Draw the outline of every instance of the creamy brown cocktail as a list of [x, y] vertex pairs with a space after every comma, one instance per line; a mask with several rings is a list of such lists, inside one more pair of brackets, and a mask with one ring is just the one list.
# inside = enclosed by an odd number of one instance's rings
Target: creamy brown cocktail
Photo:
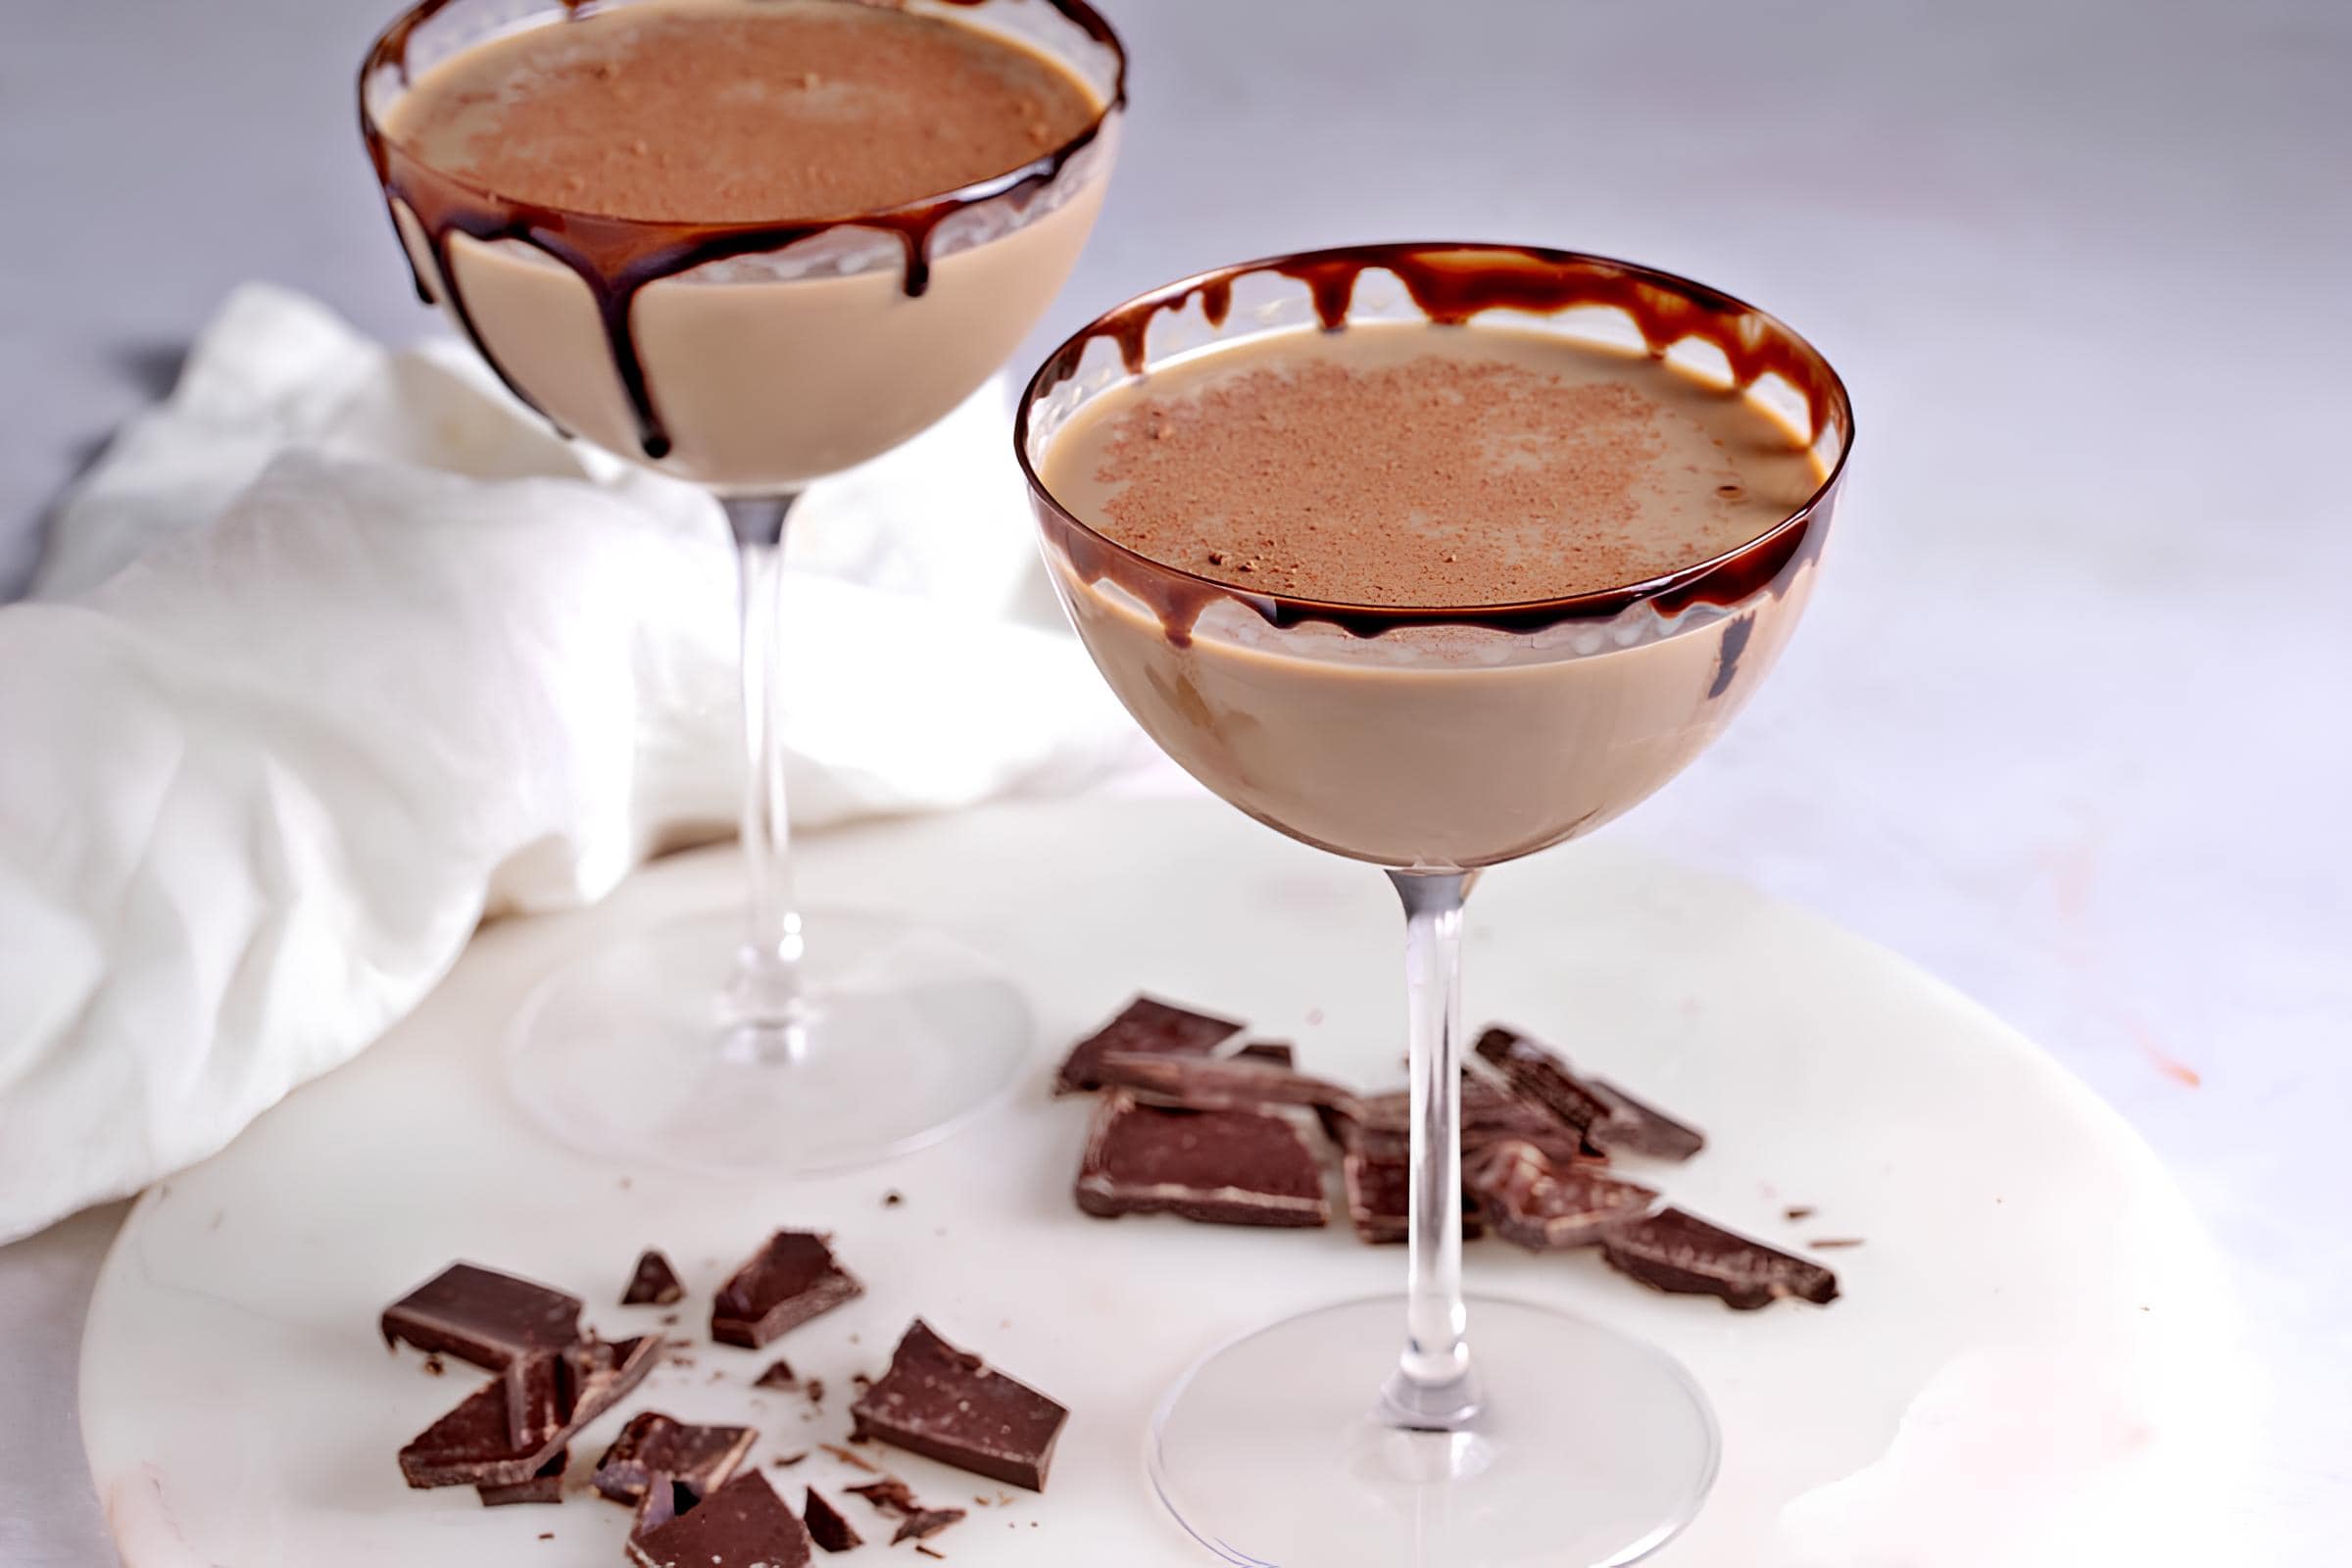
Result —
[[[1667, 357], [1509, 318], [1441, 325], [1426, 318], [1298, 325], [1200, 348], [1093, 397], [1045, 442], [1036, 469], [1053, 501], [1114, 548], [1205, 581], [1176, 624], [1129, 573], [1088, 571], [1050, 550], [1070, 612], [1106, 677], [1154, 739], [1199, 778], [1249, 812], [1313, 844], [1391, 866], [1474, 867], [1527, 855], [1607, 820], [1653, 792], [1709, 743], [1753, 690], [1794, 627], [1812, 577], [1805, 565], [1736, 605], [1691, 605], [1674, 623], [1646, 612], [1629, 621], [1568, 616], [1531, 634], [1501, 609], [1569, 601], [1651, 582], [1739, 552], [1804, 509], [1825, 481], [1830, 454], [1796, 423], [1703, 359]], [[1278, 629], [1250, 600], [1413, 612], [1460, 609], [1460, 617], [1409, 613], [1372, 637], [1309, 614]]]
[[443, 35], [440, 7], [388, 35], [369, 71], [384, 83], [370, 109], [372, 150], [420, 285], [448, 306], [509, 384], [565, 430], [723, 491], [779, 491], [875, 457], [933, 422], [996, 369], [1064, 281], [1100, 208], [1114, 74], [1089, 79], [1002, 24], [1084, 26], [1048, 5], [902, 9], [829, 0], [643, 0], [565, 13], [522, 29]]

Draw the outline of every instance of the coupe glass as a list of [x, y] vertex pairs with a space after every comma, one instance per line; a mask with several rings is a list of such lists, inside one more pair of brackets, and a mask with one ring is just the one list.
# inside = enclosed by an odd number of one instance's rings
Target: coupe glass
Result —
[[441, 303], [510, 388], [563, 430], [636, 463], [703, 484], [723, 507], [740, 553], [746, 906], [702, 912], [582, 955], [541, 986], [514, 1026], [507, 1048], [508, 1080], [530, 1113], [564, 1141], [606, 1157], [720, 1170], [805, 1171], [862, 1163], [938, 1138], [1007, 1086], [1035, 1044], [1024, 999], [992, 964], [945, 935], [866, 913], [817, 910], [805, 921], [790, 885], [776, 658], [783, 535], [795, 500], [808, 483], [880, 455], [939, 419], [1001, 367], [1061, 286], [1101, 206], [1124, 109], [1125, 54], [1110, 28], [1080, 0], [907, 0], [907, 9], [1007, 36], [1067, 68], [1102, 106], [1083, 132], [1019, 170], [886, 211], [710, 224], [641, 220], [520, 202], [432, 166], [387, 130], [412, 83], [439, 62], [489, 37], [609, 14], [629, 0], [423, 0], [378, 37], [360, 73], [360, 108], [368, 147], [422, 298]]
[[[1853, 425], [1846, 393], [1822, 358], [1777, 320], [1713, 290], [1662, 272], [1573, 253], [1499, 246], [1390, 245], [1319, 252], [1226, 268], [1137, 298], [1077, 334], [1049, 360], [1025, 392], [1014, 436], [1057, 590], [1101, 670], [1146, 730], [1198, 779], [1257, 819], [1301, 841], [1385, 868], [1405, 907], [1411, 1134], [1409, 1255], [1405, 1295], [1340, 1303], [1261, 1329], [1205, 1356], [1164, 1398], [1152, 1429], [1147, 1462], [1159, 1494], [1192, 1536], [1236, 1564], [1577, 1568], [1638, 1560], [1689, 1523], [1713, 1480], [1720, 1440], [1703, 1393], [1668, 1355], [1608, 1327], [1533, 1302], [1464, 1297], [1461, 1282], [1459, 952], [1463, 902], [1480, 869], [1562, 843], [1629, 808], [1676, 774], [1742, 706], [1789, 635], [1810, 590]], [[1054, 493], [1051, 453], [1075, 412], [1175, 361], [1245, 340], [1378, 321], [1505, 325], [1664, 356], [1770, 408], [1810, 442], [1827, 478], [1804, 506], [1739, 549], [1653, 580], [1534, 605], [1406, 608], [1318, 603], [1242, 590], [1143, 557], [1092, 528]]]

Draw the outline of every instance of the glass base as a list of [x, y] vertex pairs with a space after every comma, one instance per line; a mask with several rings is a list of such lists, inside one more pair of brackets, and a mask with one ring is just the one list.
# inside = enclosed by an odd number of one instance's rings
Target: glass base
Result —
[[1592, 1568], [1632, 1563], [1661, 1547], [1694, 1517], [1716, 1475], [1720, 1436], [1705, 1398], [1681, 1365], [1652, 1347], [1573, 1315], [1517, 1301], [1471, 1298], [1468, 1343], [1487, 1401], [1466, 1432], [1410, 1434], [1379, 1423], [1372, 1414], [1405, 1333], [1401, 1296], [1348, 1302], [1289, 1319], [1236, 1341], [1196, 1365], [1165, 1398], [1154, 1420], [1147, 1460], [1157, 1491], [1188, 1532], [1230, 1563], [1287, 1568], [1342, 1563], [1351, 1568]]
[[1028, 1059], [1035, 1036], [1024, 998], [993, 963], [940, 933], [858, 912], [821, 909], [807, 912], [802, 981], [807, 1019], [790, 1038], [734, 1025], [726, 1000], [742, 936], [740, 911], [712, 911], [638, 932], [582, 956], [540, 985], [514, 1022], [505, 1048], [506, 1082], [531, 1118], [564, 1143], [611, 1163], [635, 1163], [712, 1173], [805, 1174], [869, 1163], [941, 1139], [1005, 1092]]

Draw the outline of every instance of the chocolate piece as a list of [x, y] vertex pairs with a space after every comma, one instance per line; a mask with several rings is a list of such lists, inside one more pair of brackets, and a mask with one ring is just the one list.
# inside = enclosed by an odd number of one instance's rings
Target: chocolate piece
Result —
[[849, 1494], [860, 1496], [879, 1511], [903, 1517], [908, 1516], [920, 1510], [920, 1505], [906, 1482], [898, 1477], [886, 1477], [875, 1482], [846, 1488]]
[[1266, 1061], [1242, 1057], [1188, 1056], [1113, 1052], [1101, 1058], [1098, 1075], [1105, 1087], [1123, 1090], [1140, 1103], [1194, 1109], [1260, 1110], [1288, 1106], [1349, 1108], [1356, 1098], [1346, 1088]]
[[484, 1485], [476, 1488], [482, 1506], [489, 1507], [525, 1504], [558, 1504], [562, 1503], [563, 1484], [568, 1461], [568, 1447], [558, 1450], [537, 1473], [524, 1482], [509, 1485]]
[[845, 1517], [811, 1487], [807, 1492], [804, 1510], [804, 1523], [815, 1544], [828, 1553], [844, 1552], [859, 1546], [863, 1540]]
[[1493, 1026], [1483, 1033], [1476, 1045], [1477, 1055], [1494, 1068], [1520, 1097], [1544, 1106], [1580, 1133], [1592, 1148], [1600, 1152], [1638, 1154], [1673, 1160], [1688, 1159], [1704, 1148], [1704, 1135], [1604, 1081], [1577, 1075], [1562, 1056], [1522, 1033]]
[[668, 1477], [702, 1496], [714, 1492], [735, 1470], [756, 1441], [755, 1429], [744, 1427], [688, 1425], [652, 1410], [635, 1414], [598, 1462], [592, 1483], [600, 1494], [613, 1501], [635, 1505], [660, 1477]]
[[644, 1337], [615, 1343], [588, 1340], [552, 1355], [535, 1355], [483, 1385], [401, 1450], [400, 1465], [412, 1488], [463, 1485], [502, 1487], [527, 1483], [575, 1434], [642, 1381], [659, 1359], [659, 1339]]
[[1296, 1050], [1291, 1043], [1266, 1041], [1247, 1043], [1235, 1054], [1235, 1058], [1262, 1061], [1285, 1068], [1293, 1068], [1296, 1064]]
[[1074, 1047], [1059, 1070], [1054, 1090], [1057, 1095], [1093, 1091], [1103, 1086], [1100, 1073], [1101, 1058], [1113, 1052], [1155, 1054], [1203, 1055], [1243, 1029], [1241, 1024], [1139, 996], [1106, 1025]]
[[630, 1538], [632, 1542], [693, 1509], [701, 1500], [701, 1495], [693, 1488], [662, 1476], [649, 1489], [639, 1502], [631, 1525]]
[[810, 1535], [756, 1468], [740, 1474], [687, 1511], [631, 1539], [627, 1549], [630, 1560], [641, 1568], [805, 1568], [811, 1558]]
[[1009, 1485], [1043, 1491], [1056, 1439], [1068, 1413], [1063, 1406], [985, 1365], [981, 1358], [952, 1347], [918, 1318], [900, 1342], [887, 1374], [852, 1405], [856, 1433]]
[[789, 1330], [861, 1294], [862, 1286], [836, 1262], [825, 1238], [811, 1232], [778, 1231], [726, 1282], [713, 1301], [710, 1332], [717, 1342], [756, 1349]]
[[[1351, 1223], [1362, 1241], [1377, 1245], [1405, 1243], [1409, 1234], [1410, 1185], [1409, 1162], [1402, 1159], [1377, 1159], [1351, 1152], [1343, 1159], [1347, 1200]], [[1463, 1200], [1462, 1234], [1465, 1240], [1478, 1238], [1485, 1230], [1476, 1204], [1466, 1189]]]
[[660, 1250], [649, 1249], [642, 1253], [620, 1302], [623, 1306], [644, 1305], [670, 1305], [683, 1298], [684, 1289], [668, 1260]]
[[1648, 1213], [1660, 1196], [1653, 1190], [1607, 1175], [1589, 1161], [1560, 1165], [1525, 1140], [1501, 1140], [1489, 1148], [1463, 1171], [1464, 1191], [1475, 1198], [1490, 1225], [1500, 1238], [1535, 1250], [1567, 1249], [1597, 1242], [1610, 1227]]
[[754, 1381], [754, 1388], [788, 1390], [798, 1387], [799, 1381], [787, 1360], [779, 1358]]
[[380, 1328], [388, 1345], [408, 1344], [423, 1351], [443, 1353], [488, 1370], [503, 1370], [521, 1357], [560, 1350], [579, 1340], [580, 1298], [548, 1287], [460, 1261], [383, 1311]]
[[966, 1517], [966, 1510], [958, 1507], [924, 1508], [906, 1517], [900, 1525], [892, 1537], [893, 1545], [908, 1540], [925, 1541]]
[[1738, 1310], [1752, 1310], [1788, 1296], [1825, 1305], [1838, 1296], [1832, 1270], [1711, 1224], [1679, 1208], [1667, 1207], [1652, 1215], [1612, 1228], [1599, 1241], [1610, 1266], [1645, 1285], [1668, 1293], [1713, 1295]]
[[1311, 1227], [1327, 1224], [1329, 1211], [1320, 1165], [1297, 1127], [1280, 1116], [1238, 1110], [1187, 1110], [1141, 1106], [1122, 1091], [1105, 1097], [1090, 1133], [1075, 1187], [1077, 1205], [1098, 1218], [1166, 1211], [1199, 1222], [1257, 1226]]
[[1804, 1244], [1809, 1248], [1815, 1250], [1839, 1250], [1856, 1248], [1863, 1245], [1862, 1239], [1854, 1237], [1833, 1237], [1813, 1239]]
[[[1591, 1151], [1580, 1133], [1541, 1107], [1477, 1075], [1465, 1074], [1458, 1093], [1462, 1154], [1471, 1159], [1501, 1139], [1519, 1139], [1533, 1144], [1553, 1159], [1568, 1162]], [[1402, 1160], [1410, 1156], [1410, 1091], [1399, 1090], [1359, 1099], [1351, 1104], [1324, 1112], [1326, 1128], [1345, 1150], [1378, 1160]]]

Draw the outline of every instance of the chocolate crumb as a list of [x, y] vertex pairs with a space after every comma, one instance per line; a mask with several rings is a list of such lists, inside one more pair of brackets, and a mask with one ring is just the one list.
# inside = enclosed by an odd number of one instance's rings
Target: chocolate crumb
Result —
[[945, 1554], [925, 1544], [918, 1542], [913, 1549], [917, 1553], [924, 1556], [940, 1560], [945, 1560]]
[[896, 1477], [885, 1477], [878, 1481], [845, 1489], [851, 1494], [860, 1496], [879, 1511], [909, 1517], [922, 1511], [906, 1483]]
[[[869, 1474], [881, 1474], [875, 1466], [861, 1456], [845, 1447], [829, 1444], [819, 1444], [819, 1448], [839, 1461]], [[853, 1437], [852, 1442], [861, 1441]]]
[[537, 1539], [541, 1541], [551, 1541], [555, 1539], [554, 1533], [550, 1532], [542, 1532], [538, 1534]]
[[896, 1190], [890, 1190], [884, 1194], [882, 1201], [884, 1207], [898, 1207], [903, 1205], [906, 1200], [904, 1195]]
[[821, 1379], [810, 1378], [805, 1385], [805, 1395], [811, 1404], [821, 1404], [825, 1394], [825, 1385]]
[[423, 1369], [429, 1376], [443, 1376], [447, 1368], [439, 1353], [427, 1354], [423, 1361]]
[[1800, 1222], [1813, 1216], [1818, 1210], [1812, 1205], [1788, 1205], [1785, 1210], [1785, 1217], [1791, 1222]]
[[1813, 1250], [1835, 1250], [1855, 1248], [1863, 1245], [1862, 1239], [1850, 1237], [1838, 1237], [1811, 1240], [1804, 1245]]
[[789, 1454], [776, 1456], [771, 1459], [772, 1466], [778, 1468], [788, 1468], [796, 1466], [808, 1458], [808, 1450], [799, 1450]]

